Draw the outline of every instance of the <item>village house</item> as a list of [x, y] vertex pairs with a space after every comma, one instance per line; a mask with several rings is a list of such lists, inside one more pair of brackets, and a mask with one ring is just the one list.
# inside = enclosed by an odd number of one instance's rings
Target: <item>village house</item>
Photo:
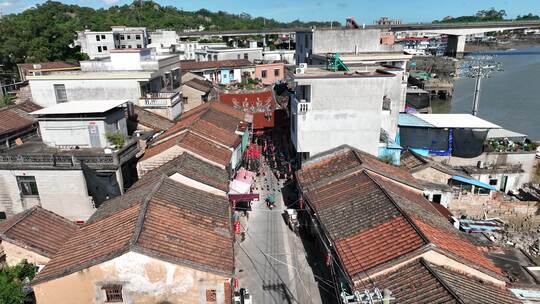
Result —
[[[104, 200], [119, 195], [136, 180], [135, 156], [139, 152], [138, 140], [127, 136], [126, 123], [126, 101], [110, 101], [72, 102], [59, 104], [33, 112], [39, 121], [41, 135], [28, 138], [0, 153], [0, 211], [10, 216], [37, 205], [56, 213], [73, 221], [86, 221]], [[112, 134], [118, 141], [112, 142]]]
[[209, 61], [236, 60], [244, 59], [253, 62], [263, 59], [263, 48], [257, 47], [257, 43], [253, 41], [248, 48], [220, 47], [208, 47], [196, 49], [195, 52], [196, 60], [200, 62]]
[[104, 203], [89, 220], [66, 242], [32, 282], [37, 302], [41, 304], [84, 303], [230, 303], [232, 296], [232, 288], [234, 272], [234, 236], [231, 223], [232, 211], [225, 193], [227, 178], [226, 171], [218, 167], [209, 165], [190, 156], [183, 155], [142, 179], [125, 194]]
[[5, 263], [11, 267], [25, 260], [41, 268], [57, 253], [60, 248], [72, 235], [79, 228], [76, 224], [50, 211], [44, 209], [39, 206], [35, 206], [31, 208], [13, 216], [6, 220], [0, 222], [0, 264]]
[[252, 123], [252, 130], [260, 130], [268, 128], [273, 128], [275, 124], [275, 118], [276, 102], [273, 90], [269, 89], [264, 89], [262, 90], [226, 90], [218, 92], [218, 102], [228, 105], [237, 110], [244, 112], [249, 116], [248, 120]]
[[210, 101], [215, 94], [216, 89], [214, 87], [213, 83], [207, 80], [202, 79], [198, 77], [194, 77], [182, 83], [182, 92], [184, 99], [184, 111], [186, 112], [206, 102]]
[[99, 31], [85, 30], [77, 33], [77, 38], [74, 42], [74, 46], [80, 46], [81, 52], [85, 53], [92, 59], [107, 57], [109, 56], [112, 50], [125, 49], [139, 49], [146, 48], [148, 44], [148, 35], [145, 27], [112, 26], [110, 31]]
[[[384, 163], [369, 154], [347, 146], [342, 146], [312, 157], [303, 163], [297, 175], [304, 203], [310, 216], [306, 219], [311, 227], [311, 234], [319, 240], [318, 248], [336, 274], [335, 278], [346, 286], [341, 295], [343, 300], [365, 300], [365, 286], [375, 286], [381, 290], [388, 289], [393, 300], [398, 303], [428, 303], [445, 298], [464, 303], [487, 303], [497, 296], [497, 303], [515, 303], [516, 299], [507, 289], [507, 283], [502, 271], [475, 246], [448, 222], [446, 218], [424, 198], [422, 185], [405, 170]], [[467, 292], [467, 286], [477, 286], [474, 293]]]
[[282, 62], [286, 64], [295, 65], [296, 63], [295, 50], [293, 49], [277, 49], [273, 50], [269, 48], [264, 48], [262, 55], [263, 55], [263, 62]]
[[259, 79], [265, 85], [271, 85], [277, 82], [285, 80], [285, 64], [282, 62], [277, 62], [275, 63], [263, 63], [255, 65], [255, 78]]
[[148, 110], [173, 120], [182, 113], [182, 99], [180, 89], [180, 71], [178, 55], [154, 55], [150, 49], [126, 49], [124, 50], [112, 50], [108, 57], [80, 62], [81, 71], [57, 72], [39, 76], [28, 76], [29, 84], [34, 102], [39, 105], [45, 107], [60, 103], [76, 101], [83, 101], [92, 102], [98, 100], [128, 100]]
[[228, 60], [208, 61], [198, 62], [189, 60], [181, 61], [180, 66], [182, 74], [189, 72], [200, 76], [214, 83], [225, 85], [234, 82], [241, 82], [245, 79], [252, 77], [255, 70], [255, 65], [246, 59], [232, 59]]
[[0, 109], [0, 121], [2, 122], [0, 125], [0, 151], [11, 147], [17, 144], [15, 142], [22, 143], [29, 138], [37, 135], [38, 123], [36, 118], [29, 113], [33, 112], [43, 108], [31, 102], [27, 101], [22, 103], [5, 107]]
[[165, 163], [183, 153], [188, 153], [198, 158], [232, 172], [241, 164], [242, 157], [249, 141], [249, 130], [244, 119], [245, 114], [227, 105], [215, 102], [207, 102], [187, 112], [168, 130], [155, 139], [144, 152], [137, 165], [139, 177], [147, 172]]
[[468, 172], [462, 168], [454, 168], [409, 150], [403, 153], [401, 157], [401, 166], [412, 174], [424, 188], [424, 194], [429, 201], [443, 205], [446, 208], [452, 209], [454, 204], [464, 201], [487, 202], [494, 200], [499, 189], [489, 183], [485, 183], [468, 174]]

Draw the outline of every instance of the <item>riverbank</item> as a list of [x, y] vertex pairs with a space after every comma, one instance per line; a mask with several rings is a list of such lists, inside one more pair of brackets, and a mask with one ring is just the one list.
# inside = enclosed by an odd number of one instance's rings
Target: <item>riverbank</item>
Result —
[[501, 42], [478, 42], [480, 43], [470, 42], [466, 43], [465, 48], [465, 52], [475, 52], [496, 51], [500, 51], [507, 50], [528, 48], [540, 46], [540, 37], [528, 37], [526, 38], [521, 38], [505, 40]]

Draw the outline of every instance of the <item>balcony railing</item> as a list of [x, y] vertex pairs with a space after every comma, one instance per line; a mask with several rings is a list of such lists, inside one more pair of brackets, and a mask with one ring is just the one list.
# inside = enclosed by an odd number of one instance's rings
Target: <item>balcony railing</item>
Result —
[[52, 167], [61, 168], [80, 168], [82, 163], [92, 168], [109, 169], [116, 169], [124, 163], [134, 157], [139, 151], [137, 140], [133, 140], [127, 142], [123, 148], [111, 154], [106, 154], [103, 152], [90, 151], [86, 154], [84, 149], [71, 151], [61, 151], [56, 153], [46, 152], [11, 154], [0, 154], [0, 168], [48, 168]]
[[181, 92], [177, 91], [178, 92], [166, 92], [148, 93], [144, 96], [139, 99], [139, 106], [144, 107], [170, 107], [174, 105], [181, 100]]

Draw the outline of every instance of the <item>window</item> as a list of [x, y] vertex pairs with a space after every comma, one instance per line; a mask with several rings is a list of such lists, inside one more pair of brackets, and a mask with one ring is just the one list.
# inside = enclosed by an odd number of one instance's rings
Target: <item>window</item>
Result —
[[237, 54], [237, 59], [241, 59], [241, 55], [239, 54]]
[[130, 35], [127, 35], [127, 38], [128, 40], [132, 38], [131, 37]]
[[218, 56], [216, 55], [214, 55], [213, 58], [214, 61], [217, 61], [218, 60]]
[[206, 292], [206, 302], [215, 302], [217, 301], [216, 290], [214, 289], [207, 289]]
[[122, 291], [122, 286], [120, 285], [108, 285], [101, 288], [105, 291], [106, 304], [107, 303], [119, 303], [123, 302]]
[[267, 70], [262, 70], [261, 73], [261, 77], [263, 78], [267, 78]]
[[68, 101], [65, 86], [64, 84], [54, 84], [54, 89], [56, 98], [56, 102], [59, 103], [67, 102]]
[[126, 47], [131, 49], [132, 47], [133, 46], [129, 45]]
[[135, 34], [135, 39], [140, 40], [141, 38], [141, 37], [138, 33], [136, 36]]
[[440, 204], [442, 199], [442, 195], [440, 194], [434, 194], [433, 196], [433, 200], [431, 200], [435, 203], [439, 203]]
[[143, 47], [141, 46], [143, 45], [137, 44], [137, 48], [139, 48], [139, 49]]
[[98, 52], [102, 52], [102, 47], [100, 46], [97, 47], [98, 51]]
[[279, 77], [280, 75], [280, 70], [278, 69], [274, 69], [274, 75], [275, 77]]
[[124, 49], [127, 47], [124, 45], [122, 45], [121, 48]]
[[19, 189], [22, 196], [38, 196], [39, 194], [36, 181], [34, 176], [17, 176], [16, 178]]
[[96, 35], [96, 41], [100, 41], [100, 35]]
[[0, 220], [5, 220], [7, 217], [6, 212], [2, 212], [4, 211], [0, 212]]
[[489, 184], [489, 185], [496, 186], [498, 182], [498, 180], [496, 179], [490, 179]]
[[244, 59], [248, 59], [248, 53], [244, 53]]
[[106, 39], [105, 35], [101, 35], [101, 39], [105, 40]]
[[125, 36], [124, 35], [120, 35], [120, 40], [125, 40]]
[[102, 46], [102, 50], [105, 51], [108, 49], [107, 46]]

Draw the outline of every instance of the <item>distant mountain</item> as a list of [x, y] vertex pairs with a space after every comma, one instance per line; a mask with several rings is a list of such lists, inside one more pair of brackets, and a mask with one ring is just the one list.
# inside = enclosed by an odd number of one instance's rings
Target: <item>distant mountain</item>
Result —
[[[69, 5], [54, 1], [48, 1], [20, 13], [7, 15], [0, 19], [0, 62], [6, 69], [13, 69], [16, 63], [61, 60], [79, 60], [84, 57], [78, 50], [68, 47], [76, 37], [76, 32], [86, 29], [97, 30], [109, 30], [112, 25], [145, 26], [150, 30], [159, 29], [169, 29], [173, 30], [196, 29], [202, 26], [207, 30], [227, 30], [273, 28], [283, 28], [321, 26], [329, 26], [331, 22], [302, 22], [298, 20], [288, 23], [260, 17], [253, 17], [246, 13], [238, 14], [232, 14], [225, 12], [213, 12], [203, 9], [194, 12], [184, 11], [172, 6], [162, 6], [152, 1], [134, 1], [131, 5], [113, 6], [107, 9], [95, 9], [73, 5]], [[340, 26], [339, 22], [334, 21], [333, 26]]]

